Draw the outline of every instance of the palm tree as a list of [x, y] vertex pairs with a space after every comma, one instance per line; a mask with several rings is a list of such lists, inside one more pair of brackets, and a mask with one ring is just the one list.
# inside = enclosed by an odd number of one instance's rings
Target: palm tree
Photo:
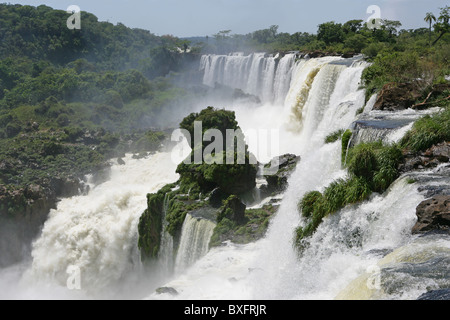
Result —
[[429, 41], [431, 46], [431, 37], [432, 29], [431, 31], [432, 26], [432, 22], [435, 21], [436, 21], [436, 17], [431, 12], [427, 12], [425, 17], [424, 19], [428, 24], [429, 22]]

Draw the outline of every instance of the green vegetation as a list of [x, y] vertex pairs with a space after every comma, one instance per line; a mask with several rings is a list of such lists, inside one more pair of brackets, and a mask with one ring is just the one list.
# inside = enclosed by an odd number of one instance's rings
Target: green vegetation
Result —
[[[139, 247], [141, 251], [143, 260], [155, 258], [159, 249], [160, 238], [163, 224], [167, 222], [166, 231], [175, 238], [175, 244], [179, 240], [181, 229], [187, 213], [201, 208], [213, 211], [218, 223], [215, 233], [215, 239], [222, 239], [223, 234], [232, 235], [228, 232], [240, 230], [239, 235], [247, 234], [243, 228], [247, 222], [254, 224], [258, 221], [264, 225], [268, 224], [260, 220], [268, 217], [266, 212], [247, 211], [248, 218], [244, 218], [245, 206], [241, 203], [239, 196], [255, 187], [257, 170], [256, 165], [250, 164], [248, 152], [246, 154], [246, 164], [226, 164], [225, 158], [226, 152], [222, 154], [224, 158], [223, 164], [209, 164], [204, 161], [200, 164], [194, 163], [194, 152], [198, 148], [203, 152], [208, 145], [202, 141], [199, 145], [194, 145], [194, 121], [201, 121], [203, 133], [210, 129], [217, 129], [226, 137], [226, 129], [239, 129], [234, 112], [207, 107], [198, 113], [191, 113], [181, 121], [180, 128], [187, 130], [190, 134], [192, 151], [186, 160], [193, 160], [180, 163], [177, 168], [180, 178], [176, 184], [166, 186], [154, 194], [148, 195], [148, 207], [141, 217], [139, 224]], [[252, 237], [261, 233], [262, 229], [252, 230]], [[237, 160], [237, 153], [235, 148], [234, 160]], [[244, 138], [239, 136], [235, 139]]]
[[[270, 219], [276, 211], [277, 207], [270, 204], [258, 209], [246, 209], [244, 217], [241, 222], [236, 221], [231, 218], [226, 216], [219, 220], [211, 238], [210, 243], [210, 247], [220, 246], [224, 240], [231, 240], [235, 243], [240, 244], [245, 244], [261, 238], [265, 233], [268, 227]], [[227, 205], [224, 202], [224, 207]], [[229, 215], [232, 212], [228, 212]]]
[[[411, 130], [407, 132], [398, 144], [384, 145], [380, 142], [364, 143], [348, 148], [348, 142], [351, 138], [352, 133], [348, 129], [342, 136], [342, 162], [349, 174], [348, 179], [338, 179], [325, 188], [323, 192], [313, 191], [306, 193], [298, 204], [298, 209], [305, 219], [305, 226], [296, 228], [295, 241], [296, 248], [302, 249], [305, 244], [304, 239], [312, 235], [325, 217], [334, 213], [348, 205], [359, 203], [369, 198], [373, 192], [382, 193], [399, 177], [399, 166], [402, 162], [404, 152], [411, 151], [416, 153], [425, 151], [434, 145], [450, 140], [450, 110], [449, 105], [446, 101], [442, 106], [442, 111], [430, 116], [425, 116], [416, 121]], [[414, 179], [409, 178], [406, 183], [415, 183]]]
[[[2, 39], [0, 46], [0, 57], [7, 58], [26, 57], [42, 65], [44, 61], [60, 66], [64, 66], [79, 59], [85, 59], [99, 70], [105, 71], [109, 70], [120, 71], [135, 69], [139, 71], [149, 78], [164, 76], [170, 71], [174, 71], [181, 66], [182, 58], [177, 49], [182, 47], [185, 41], [172, 36], [159, 37], [146, 30], [129, 28], [119, 23], [115, 25], [108, 22], [100, 22], [95, 15], [87, 12], [81, 12], [82, 26], [81, 30], [69, 30], [66, 25], [66, 20], [70, 15], [62, 10], [56, 10], [44, 5], [37, 6], [0, 4], [0, 32]], [[92, 68], [92, 66], [82, 64], [78, 64], [78, 68]]]
[[448, 104], [447, 106], [443, 111], [431, 116], [428, 115], [420, 119], [415, 122], [412, 129], [404, 136], [400, 142], [402, 146], [415, 152], [424, 151], [427, 149], [440, 142], [446, 141], [450, 141], [450, 108]]
[[383, 192], [399, 177], [398, 167], [403, 158], [402, 151], [398, 145], [384, 145], [380, 142], [373, 143], [364, 143], [356, 145], [348, 150], [346, 166], [349, 174], [349, 178], [335, 180], [321, 192], [317, 191], [312, 191], [305, 194], [298, 204], [298, 208], [304, 218], [306, 218], [306, 225], [303, 227], [298, 227], [296, 231], [296, 245], [301, 248], [303, 239], [312, 235], [322, 221], [324, 217], [333, 214], [348, 205], [355, 204], [368, 199], [372, 192]]
[[123, 156], [126, 151], [144, 155], [149, 151], [158, 150], [166, 136], [156, 128], [164, 125], [158, 115], [171, 106], [187, 102], [188, 95], [184, 90], [174, 87], [165, 76], [170, 72], [180, 71], [189, 54], [181, 52], [177, 49], [186, 42], [171, 36], [158, 37], [145, 30], [127, 28], [121, 24], [114, 25], [107, 22], [99, 22], [95, 16], [86, 12], [81, 13], [83, 23], [81, 30], [69, 30], [65, 23], [69, 16], [65, 11], [55, 10], [43, 5], [37, 7], [5, 4], [0, 4], [0, 33], [2, 40], [0, 44], [0, 185], [0, 197], [7, 202], [13, 201], [14, 193], [22, 194], [25, 199], [27, 187], [31, 185], [41, 186], [47, 193], [59, 195], [64, 187], [64, 181], [75, 181], [87, 174], [106, 168], [108, 159]]
[[[200, 145], [194, 145], [194, 121], [201, 121], [202, 125], [202, 136], [208, 129], [216, 129], [220, 131], [225, 140], [227, 136], [226, 129], [237, 130], [239, 128], [235, 119], [235, 113], [230, 111], [213, 109], [213, 107], [209, 107], [198, 113], [193, 113], [184, 118], [180, 124], [180, 128], [185, 129], [190, 133], [191, 145], [193, 149], [189, 156], [190, 160], [189, 163], [182, 162], [177, 168], [176, 172], [180, 174], [182, 182], [187, 185], [197, 184], [202, 192], [208, 192], [219, 186], [223, 192], [230, 194], [241, 194], [255, 187], [255, 181], [257, 170], [257, 166], [250, 163], [250, 156], [247, 150], [243, 136], [238, 136], [234, 137], [234, 147], [233, 154], [228, 155], [226, 150], [221, 151], [221, 154], [216, 154], [217, 150], [213, 153], [215, 157], [221, 157], [222, 164], [215, 163], [209, 164], [205, 161], [199, 164], [195, 164], [195, 153], [198, 148], [203, 156], [206, 145], [202, 140]], [[238, 163], [239, 141], [245, 146], [245, 154], [243, 159], [245, 163]], [[233, 164], [227, 163], [227, 156], [232, 156], [234, 161]], [[227, 148], [224, 144], [223, 149]]]
[[[379, 45], [373, 42], [362, 51], [374, 63], [364, 71], [362, 77], [367, 90], [366, 93], [367, 97], [380, 90], [387, 84], [393, 85], [397, 85], [401, 83], [411, 83], [415, 85], [419, 91], [426, 92], [432, 86], [439, 83], [446, 83], [444, 77], [450, 73], [449, 54], [450, 50], [449, 17], [450, 6], [447, 6], [440, 9], [440, 14], [437, 19], [432, 13], [426, 13], [425, 20], [429, 25], [428, 31], [426, 28], [406, 31], [402, 29], [395, 38], [390, 42], [384, 42]], [[432, 25], [433, 21], [437, 21], [434, 25], [434, 34], [432, 31]], [[431, 39], [435, 40], [430, 46]]]
[[344, 129], [340, 129], [328, 135], [325, 139], [325, 143], [332, 143], [340, 139], [345, 131]]
[[375, 29], [369, 28], [363, 20], [354, 19], [343, 23], [332, 21], [325, 22], [319, 25], [316, 34], [297, 32], [292, 34], [279, 32], [279, 26], [273, 25], [268, 28], [259, 30], [246, 34], [233, 34], [231, 30], [222, 30], [210, 37], [195, 40], [202, 47], [202, 52], [213, 53], [226, 53], [234, 51], [250, 51], [279, 52], [298, 51], [308, 53], [317, 53], [343, 55], [363, 53], [372, 60], [379, 54], [410, 51], [418, 52], [420, 57], [424, 53], [434, 52], [438, 55], [446, 52], [444, 48], [448, 46], [449, 30], [449, 7], [440, 8], [439, 14], [433, 19], [434, 15], [430, 13], [424, 14], [426, 27], [414, 30], [401, 29], [401, 21], [382, 20], [380, 27]]

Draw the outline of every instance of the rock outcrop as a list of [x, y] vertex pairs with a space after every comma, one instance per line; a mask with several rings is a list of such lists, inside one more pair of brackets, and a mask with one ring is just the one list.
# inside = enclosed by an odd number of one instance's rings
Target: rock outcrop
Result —
[[450, 142], [442, 142], [442, 143], [435, 145], [423, 152], [417, 154], [413, 153], [408, 153], [404, 155], [405, 159], [404, 163], [400, 167], [400, 171], [403, 172], [411, 171], [419, 169], [433, 168], [439, 165], [439, 164], [449, 162], [450, 158]]
[[288, 184], [288, 179], [291, 174], [300, 160], [300, 156], [297, 156], [293, 154], [283, 154], [285, 155], [278, 156], [272, 159], [269, 163], [264, 166], [263, 174], [267, 182], [267, 185], [262, 185], [260, 189], [262, 197], [266, 197], [274, 193], [282, 192], [287, 188]]
[[411, 231], [414, 233], [420, 233], [437, 230], [443, 230], [447, 231], [450, 230], [450, 195], [439, 195], [426, 200], [425, 200], [418, 205], [416, 209], [416, 213], [418, 220], [416, 224]]
[[84, 183], [78, 179], [66, 177], [68, 178], [56, 178], [52, 179], [47, 186], [35, 184], [31, 184], [25, 187], [15, 187], [0, 185], [0, 233], [2, 236], [0, 239], [0, 267], [6, 267], [29, 258], [32, 242], [39, 234], [42, 227], [46, 220], [51, 209], [55, 209], [59, 197], [69, 197], [88, 190]]
[[422, 92], [415, 83], [402, 83], [398, 84], [390, 83], [384, 86], [378, 96], [375, 104], [372, 110], [378, 110], [395, 111], [407, 109], [414, 105], [417, 99], [418, 99], [422, 96]]

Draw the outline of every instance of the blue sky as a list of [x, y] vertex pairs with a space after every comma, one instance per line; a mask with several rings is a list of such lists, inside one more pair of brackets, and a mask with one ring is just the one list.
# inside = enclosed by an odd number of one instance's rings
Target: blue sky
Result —
[[423, 19], [426, 12], [432, 11], [437, 17], [440, 8], [449, 4], [447, 0], [68, 0], [9, 0], [10, 3], [27, 4], [36, 6], [42, 4], [58, 9], [66, 10], [71, 5], [78, 5], [82, 11], [87, 11], [96, 15], [100, 21], [108, 21], [114, 24], [120, 22], [130, 27], [146, 29], [158, 35], [172, 34], [179, 37], [212, 35], [222, 30], [232, 30], [232, 33], [243, 34], [257, 30], [267, 28], [272, 25], [278, 25], [280, 32], [294, 33], [298, 31], [316, 33], [318, 24], [329, 21], [344, 22], [353, 19], [361, 19], [366, 20], [371, 15], [365, 12], [370, 5], [378, 5], [381, 10], [381, 18], [401, 21], [404, 29], [427, 27]]

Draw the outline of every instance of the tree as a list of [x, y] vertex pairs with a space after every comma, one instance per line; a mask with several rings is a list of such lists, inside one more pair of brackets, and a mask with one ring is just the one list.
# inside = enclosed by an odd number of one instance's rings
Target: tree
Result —
[[345, 47], [350, 49], [357, 53], [362, 52], [360, 51], [368, 45], [364, 36], [360, 34], [356, 34], [352, 36], [351, 36], [346, 39], [344, 43]]
[[436, 17], [432, 14], [434, 13], [428, 12], [425, 17], [424, 19], [428, 24], [429, 22], [429, 41], [431, 46], [431, 42], [432, 26], [432, 22], [435, 21], [436, 23]]
[[317, 39], [323, 41], [328, 45], [332, 43], [338, 43], [343, 41], [344, 37], [344, 33], [342, 28], [342, 24], [331, 21], [332, 22], [327, 22], [319, 25], [318, 30]]
[[356, 33], [360, 31], [360, 30], [363, 26], [363, 20], [349, 20], [351, 21], [347, 21], [343, 26], [343, 31], [348, 34], [349, 32]]
[[252, 33], [252, 38], [256, 40], [260, 43], [269, 43], [275, 40], [276, 37], [278, 32], [278, 25], [273, 25], [268, 28], [269, 29], [258, 30]]
[[450, 12], [450, 7], [446, 6], [445, 8], [441, 8], [440, 16], [439, 17], [437, 21], [438, 21], [435, 25], [435, 31], [440, 33], [439, 37], [434, 41], [432, 45], [436, 44], [442, 37], [445, 33], [450, 32], [450, 22], [449, 24], [450, 19], [450, 15], [449, 10]]
[[388, 20], [384, 19], [386, 20], [382, 20], [382, 25], [384, 29], [388, 31], [390, 36], [398, 34], [397, 33], [397, 29], [402, 26], [401, 22], [392, 20]]

